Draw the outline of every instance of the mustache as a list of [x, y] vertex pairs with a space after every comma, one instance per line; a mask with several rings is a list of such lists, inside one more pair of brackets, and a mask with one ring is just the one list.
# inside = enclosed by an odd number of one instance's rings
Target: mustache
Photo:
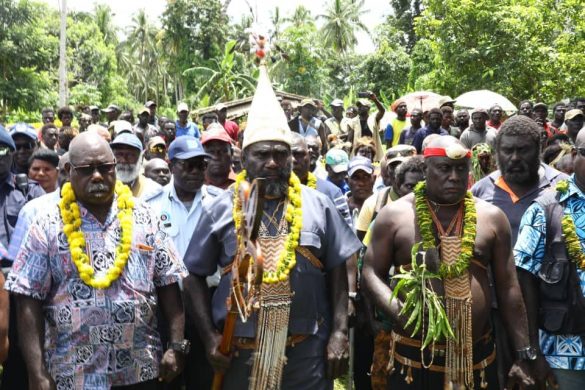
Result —
[[89, 193], [100, 192], [105, 192], [109, 190], [109, 187], [106, 185], [102, 183], [96, 183], [88, 186], [87, 190]]

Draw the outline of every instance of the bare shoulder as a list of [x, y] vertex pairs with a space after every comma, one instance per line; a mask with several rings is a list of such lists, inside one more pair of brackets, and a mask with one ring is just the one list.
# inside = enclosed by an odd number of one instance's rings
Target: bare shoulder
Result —
[[483, 225], [492, 225], [496, 232], [509, 231], [510, 227], [508, 219], [504, 212], [499, 208], [479, 198], [474, 197], [476, 204], [477, 216], [478, 220], [478, 224]]
[[381, 209], [377, 218], [377, 222], [380, 221], [380, 224], [387, 225], [395, 225], [403, 223], [409, 217], [413, 218], [414, 214], [413, 206], [414, 202], [414, 194], [409, 194], [397, 200], [392, 202]]

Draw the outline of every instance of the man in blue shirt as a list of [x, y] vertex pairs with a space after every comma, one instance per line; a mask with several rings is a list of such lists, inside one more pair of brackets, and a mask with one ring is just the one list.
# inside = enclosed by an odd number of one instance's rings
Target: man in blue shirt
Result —
[[[564, 234], [567, 223], [562, 220], [553, 221], [555, 212], [547, 213], [543, 205], [550, 202], [555, 207], [562, 206], [562, 216], [556, 214], [557, 218], [570, 217], [576, 227], [573, 231], [576, 236], [578, 252], [582, 257], [585, 240], [585, 146], [585, 132], [581, 131], [576, 139], [576, 148], [573, 152], [575, 174], [563, 185], [559, 185], [556, 192], [546, 193], [528, 208], [522, 219], [517, 241], [514, 250], [515, 259], [528, 314], [531, 344], [540, 346], [535, 373], [539, 374], [538, 380], [543, 384], [547, 380], [553, 386], [557, 381], [560, 389], [581, 389], [585, 387], [585, 350], [581, 334], [566, 334], [563, 330], [571, 319], [576, 320], [575, 311], [571, 311], [571, 296], [576, 296], [575, 300], [579, 300], [578, 295], [585, 296], [585, 273], [577, 258], [572, 257], [567, 250], [568, 237]], [[567, 313], [560, 310], [553, 315], [563, 327], [559, 332], [551, 330], [549, 321], [536, 321], [539, 317], [543, 319], [547, 318], [541, 302], [552, 299], [541, 286], [548, 284], [543, 281], [549, 274], [544, 266], [552, 259], [548, 254], [555, 230], [550, 227], [557, 222], [558, 231], [563, 223], [562, 257], [555, 252], [554, 259], [568, 258], [569, 267], [573, 268], [572, 273], [565, 267], [569, 280], [575, 271], [578, 282], [576, 291], [567, 291], [572, 286], [570, 281], [563, 285], [563, 277], [557, 284], [564, 287], [563, 293], [567, 295], [566, 302]], [[553, 262], [560, 264], [559, 260]]]
[[175, 123], [175, 138], [187, 135], [200, 139], [200, 133], [197, 125], [189, 120], [189, 109], [187, 103], [180, 103], [177, 109], [178, 119]]
[[327, 181], [328, 181], [334, 184], [341, 190], [344, 195], [350, 190], [347, 181], [347, 175], [349, 160], [349, 158], [346, 152], [340, 149], [333, 149], [328, 152], [327, 153], [325, 158], [327, 174]]
[[432, 134], [445, 135], [449, 135], [445, 129], [441, 128], [443, 116], [443, 114], [441, 110], [437, 108], [434, 108], [429, 111], [429, 118], [427, 126], [422, 128], [418, 130], [414, 137], [412, 145], [414, 146], [419, 154], [422, 152], [422, 147], [424, 139], [428, 136]]

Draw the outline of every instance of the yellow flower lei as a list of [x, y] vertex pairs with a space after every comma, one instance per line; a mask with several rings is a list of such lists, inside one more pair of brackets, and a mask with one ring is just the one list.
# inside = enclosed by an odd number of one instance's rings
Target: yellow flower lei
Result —
[[115, 189], [118, 207], [118, 217], [122, 231], [120, 244], [116, 247], [116, 255], [114, 263], [104, 274], [98, 277], [93, 276], [95, 272], [85, 251], [86, 244], [83, 233], [80, 229], [81, 225], [81, 219], [79, 207], [73, 190], [69, 182], [64, 185], [61, 192], [62, 197], [59, 204], [60, 212], [64, 224], [63, 229], [70, 247], [71, 258], [76, 267], [83, 282], [89, 286], [99, 289], [106, 289], [121, 275], [127, 263], [130, 254], [133, 232], [133, 211], [134, 203], [130, 189], [120, 181], [117, 180]]
[[[561, 226], [565, 241], [566, 248], [569, 256], [576, 264], [580, 269], [585, 270], [585, 255], [582, 250], [581, 244], [578, 236], [576, 232], [576, 227], [573, 219], [570, 214], [565, 214], [562, 218]], [[569, 187], [568, 181], [564, 180], [556, 184], [556, 190], [562, 194], [567, 194]]]
[[308, 172], [307, 181], [307, 185], [309, 188], [316, 189], [317, 183], [317, 179], [315, 175], [311, 172]]
[[[476, 229], [477, 217], [474, 199], [470, 191], [467, 191], [465, 198], [463, 224], [464, 222], [461, 252], [456, 262], [450, 266], [443, 263], [440, 265], [439, 274], [442, 278], [451, 278], [459, 276], [468, 268], [472, 258], [476, 234]], [[418, 221], [420, 232], [425, 250], [436, 246], [436, 242], [432, 230], [432, 221], [425, 198], [426, 190], [426, 182], [421, 182], [414, 188], [416, 217]]]
[[[285, 218], [289, 225], [289, 233], [286, 238], [284, 248], [281, 252], [277, 264], [276, 271], [264, 271], [263, 276], [263, 283], [271, 284], [287, 280], [290, 272], [296, 264], [296, 248], [298, 247], [303, 219], [301, 197], [301, 183], [297, 176], [291, 171], [289, 182], [288, 197], [290, 201], [286, 208]], [[239, 248], [241, 240], [237, 233], [239, 228], [244, 222], [244, 216], [242, 210], [242, 204], [238, 195], [240, 183], [246, 179], [247, 172], [243, 169], [237, 176], [234, 188], [233, 208], [232, 210], [238, 243]]]

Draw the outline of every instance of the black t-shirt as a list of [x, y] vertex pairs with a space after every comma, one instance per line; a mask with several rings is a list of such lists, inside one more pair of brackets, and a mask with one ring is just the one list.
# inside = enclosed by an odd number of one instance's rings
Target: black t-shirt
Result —
[[373, 134], [368, 125], [367, 120], [368, 119], [364, 120], [360, 119], [361, 129], [362, 129], [361, 134], [362, 137], [366, 136], [368, 137], [372, 137], [373, 135]]

